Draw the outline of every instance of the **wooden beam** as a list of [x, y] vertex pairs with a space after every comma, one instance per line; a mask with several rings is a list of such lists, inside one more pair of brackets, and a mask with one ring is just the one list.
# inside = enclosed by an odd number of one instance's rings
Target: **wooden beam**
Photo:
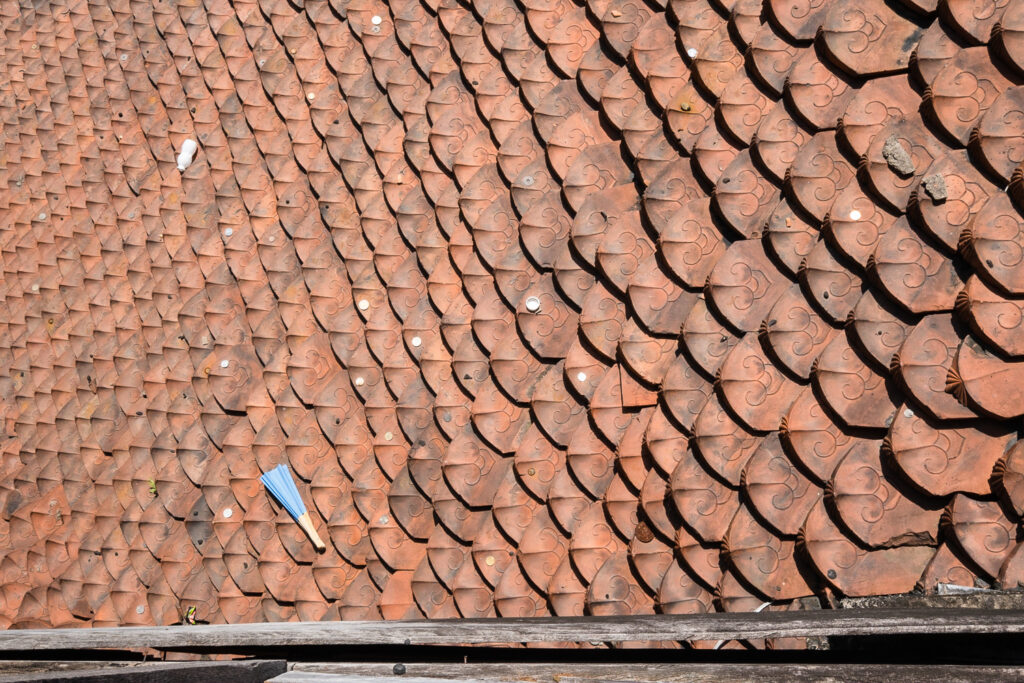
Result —
[[227, 661], [120, 663], [116, 666], [103, 665], [88, 669], [71, 669], [61, 666], [61, 662], [54, 662], [51, 670], [28, 673], [14, 673], [0, 676], [0, 683], [40, 683], [44, 682], [63, 683], [207, 683], [211, 681], [218, 683], [261, 683], [286, 671], [286, 663], [282, 660], [235, 660]]
[[298, 646], [419, 645], [444, 645], [543, 642], [607, 642], [758, 639], [763, 638], [927, 634], [1024, 634], [1024, 610], [942, 609], [877, 610], [865, 609], [683, 615], [655, 615], [616, 617], [469, 619], [356, 622], [302, 622], [119, 628], [16, 630], [0, 631], [0, 651], [17, 651], [151, 648], [167, 650], [196, 650], [231, 651]]
[[649, 664], [614, 665], [500, 664], [439, 665], [409, 666], [409, 673], [418, 676], [431, 672], [431, 677], [409, 677], [365, 670], [339, 668], [338, 672], [332, 672], [330, 663], [315, 671], [297, 667], [267, 683], [453, 683], [457, 681], [472, 681], [476, 683], [496, 683], [529, 681], [533, 683], [605, 683], [609, 681], [636, 683], [845, 683], [905, 683], [912, 681], [935, 683], [1024, 683], [1024, 667], [1000, 666], [831, 664]]

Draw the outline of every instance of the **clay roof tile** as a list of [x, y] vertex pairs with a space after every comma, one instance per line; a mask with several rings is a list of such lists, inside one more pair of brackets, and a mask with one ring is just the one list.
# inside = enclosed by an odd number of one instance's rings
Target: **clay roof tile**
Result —
[[[1016, 586], [1022, 578], [1019, 544], [992, 544], [1022, 508], [1013, 427], [1020, 409], [1019, 270], [1022, 171], [1015, 139], [1024, 29], [1012, 0], [979, 14], [960, 1], [905, 0], [900, 8], [800, 0], [673, 0], [641, 7], [561, 0], [414, 0], [241, 4], [213, 0], [201, 27], [191, 6], [181, 16], [160, 4], [118, 39], [121, 70], [93, 102], [85, 84], [104, 59], [75, 13], [29, 30], [13, 23], [12, 80], [40, 96], [26, 106], [0, 206], [13, 216], [0, 261], [8, 279], [0, 352], [7, 392], [18, 397], [4, 454], [0, 625], [178, 624], [188, 603], [207, 622], [537, 615], [684, 613], [801, 607], [812, 588], [867, 596], [947, 583]], [[329, 550], [317, 555], [292, 519], [261, 490], [260, 473], [287, 461]], [[50, 68], [78, 36], [81, 67]], [[175, 166], [188, 136], [201, 146], [186, 171]], [[774, 639], [722, 647], [804, 647], [803, 641]]]

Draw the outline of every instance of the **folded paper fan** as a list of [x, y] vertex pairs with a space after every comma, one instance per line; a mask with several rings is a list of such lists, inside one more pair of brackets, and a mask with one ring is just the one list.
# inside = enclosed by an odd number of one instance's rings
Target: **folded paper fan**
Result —
[[318, 551], [323, 551], [326, 547], [313, 526], [310, 516], [295, 484], [289, 469], [286, 465], [281, 464], [274, 469], [262, 475], [260, 479], [269, 492], [279, 501], [309, 537]]

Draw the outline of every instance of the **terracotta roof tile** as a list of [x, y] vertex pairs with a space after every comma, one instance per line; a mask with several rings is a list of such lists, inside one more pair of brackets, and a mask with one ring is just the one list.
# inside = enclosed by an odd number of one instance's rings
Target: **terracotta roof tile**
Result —
[[[640, 7], [544, 0], [475, 3], [360, 0], [343, 5], [206, 1], [205, 5], [134, 7], [127, 26], [119, 8], [84, 3], [33, 28], [12, 16], [6, 75], [7, 189], [0, 202], [11, 221], [1, 237], [6, 316], [0, 321], [0, 381], [18, 401], [8, 406], [0, 491], [8, 549], [0, 566], [1, 623], [20, 626], [177, 623], [190, 605], [211, 623], [305, 619], [674, 613], [805, 607], [801, 599], [825, 587], [846, 595], [872, 595], [946, 583], [1015, 586], [1022, 581], [1019, 547], [1009, 535], [1023, 507], [1013, 424], [1020, 414], [1021, 212], [1020, 95], [1024, 61], [1016, 0], [994, 1], [983, 13], [963, 2], [844, 3], [679, 0]], [[329, 549], [319, 555], [259, 485], [259, 474], [287, 461]], [[200, 145], [188, 169], [178, 172], [176, 155], [189, 137]], [[723, 646], [802, 647], [786, 639]]]

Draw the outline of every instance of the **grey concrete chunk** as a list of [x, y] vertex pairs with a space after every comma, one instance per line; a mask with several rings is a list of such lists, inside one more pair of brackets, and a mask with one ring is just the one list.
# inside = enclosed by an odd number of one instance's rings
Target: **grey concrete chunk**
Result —
[[886, 140], [882, 149], [882, 154], [891, 170], [900, 175], [907, 176], [913, 173], [915, 169], [913, 161], [909, 153], [899, 140], [895, 135], [891, 135]]
[[933, 174], [923, 178], [922, 183], [927, 194], [936, 202], [945, 200], [948, 196], [947, 186], [943, 176], [939, 174]]

